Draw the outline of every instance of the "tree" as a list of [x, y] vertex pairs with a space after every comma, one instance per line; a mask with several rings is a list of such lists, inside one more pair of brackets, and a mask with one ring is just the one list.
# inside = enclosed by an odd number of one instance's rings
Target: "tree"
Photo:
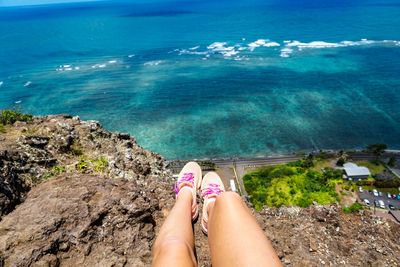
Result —
[[336, 165], [339, 166], [343, 166], [345, 162], [344, 158], [342, 157], [341, 157], [337, 160]]
[[370, 144], [372, 145], [368, 145], [366, 149], [367, 151], [368, 152], [374, 154], [376, 158], [377, 161], [382, 154], [387, 148], [387, 145], [385, 144]]
[[388, 162], [388, 166], [393, 167], [396, 165], [396, 159], [393, 155], [389, 160]]

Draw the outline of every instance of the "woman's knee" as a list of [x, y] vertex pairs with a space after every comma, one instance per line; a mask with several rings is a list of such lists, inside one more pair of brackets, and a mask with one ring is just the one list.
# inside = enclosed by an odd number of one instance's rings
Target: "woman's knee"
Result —
[[242, 201], [242, 199], [239, 195], [238, 193], [234, 192], [223, 192], [222, 194], [218, 196], [217, 200], [221, 202], [224, 201]]
[[179, 238], [175, 237], [167, 237], [165, 239], [155, 243], [153, 247], [153, 252], [155, 255], [162, 251], [166, 252], [168, 251], [172, 251], [179, 254], [182, 253], [191, 253], [191, 249], [188, 243], [183, 240]]
[[175, 266], [196, 266], [196, 262], [194, 252], [188, 243], [183, 240], [179, 238], [173, 237], [168, 237], [163, 240], [154, 244], [153, 249], [153, 266], [166, 266], [164, 261], [169, 262], [174, 261]]
[[216, 204], [221, 203], [219, 204], [230, 203], [239, 203], [243, 202], [240, 196], [235, 192], [223, 192], [221, 195], [220, 194], [216, 200]]

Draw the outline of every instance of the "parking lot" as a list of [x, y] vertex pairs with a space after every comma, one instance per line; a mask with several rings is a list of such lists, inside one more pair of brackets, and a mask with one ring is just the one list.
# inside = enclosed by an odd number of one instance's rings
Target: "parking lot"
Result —
[[363, 192], [358, 192], [359, 198], [363, 201], [365, 200], [363, 199], [368, 199], [370, 203], [370, 206], [373, 207], [374, 205], [374, 200], [381, 200], [384, 202], [386, 209], [389, 209], [388, 205], [390, 204], [394, 206], [395, 209], [400, 209], [400, 200], [395, 199], [391, 198], [388, 198], [387, 193], [382, 193], [382, 196], [374, 196], [373, 191], [363, 190]]

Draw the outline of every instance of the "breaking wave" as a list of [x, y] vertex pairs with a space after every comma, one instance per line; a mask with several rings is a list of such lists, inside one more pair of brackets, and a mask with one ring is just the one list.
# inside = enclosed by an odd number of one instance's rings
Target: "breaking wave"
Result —
[[[296, 40], [286, 40], [281, 43], [267, 39], [259, 39], [249, 43], [214, 42], [205, 46], [207, 49], [201, 49], [201, 44], [190, 48], [180, 49], [176, 49], [170, 52], [176, 52], [180, 55], [199, 55], [203, 56], [203, 59], [207, 59], [214, 55], [219, 55], [227, 59], [242, 60], [248, 58], [256, 49], [263, 48], [278, 50], [281, 57], [286, 58], [296, 51], [301, 51], [304, 49], [328, 49], [358, 46], [400, 46], [400, 41], [396, 40], [373, 40], [363, 39], [356, 41], [329, 42], [321, 41], [303, 42]], [[242, 41], [246, 40], [244, 37]]]

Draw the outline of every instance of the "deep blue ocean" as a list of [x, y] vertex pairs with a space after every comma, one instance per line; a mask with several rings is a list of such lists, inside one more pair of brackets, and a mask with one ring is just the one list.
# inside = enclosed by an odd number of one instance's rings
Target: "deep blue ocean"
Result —
[[128, 132], [136, 137], [139, 144], [168, 158], [202, 158], [268, 155], [323, 148], [360, 148], [371, 143], [384, 142], [394, 149], [400, 149], [400, 0], [324, 0], [208, 1], [154, 1], [139, 1], [52, 5], [48, 6], [0, 8], [0, 109], [15, 107], [37, 115], [66, 113], [100, 121], [107, 129]]

